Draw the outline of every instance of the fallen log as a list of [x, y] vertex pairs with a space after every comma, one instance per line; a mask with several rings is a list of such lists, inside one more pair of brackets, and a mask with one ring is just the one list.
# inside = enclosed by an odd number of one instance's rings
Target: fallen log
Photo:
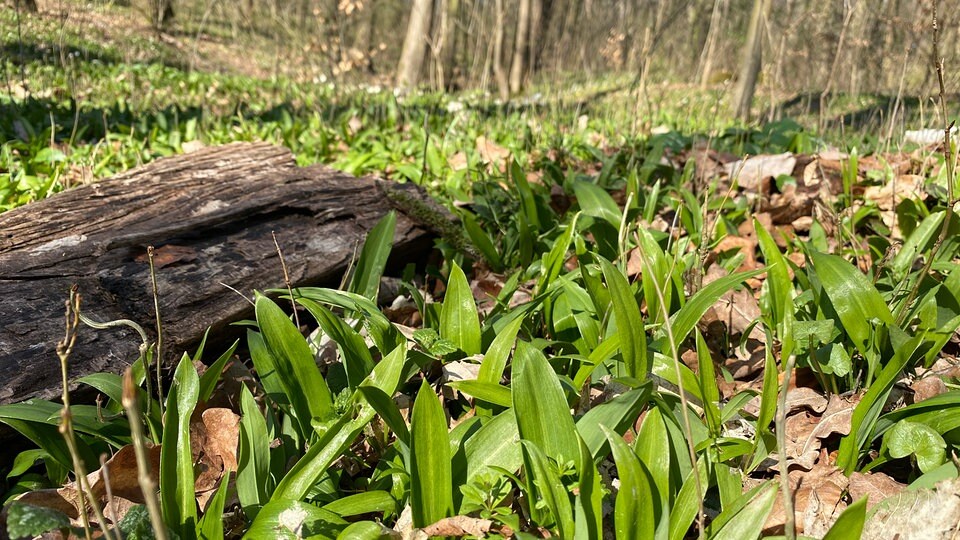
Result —
[[[154, 300], [146, 247], [154, 246], [163, 334], [163, 358], [168, 364], [197, 346], [209, 326], [213, 336], [237, 320], [251, 318], [252, 306], [241, 294], [284, 286], [284, 276], [273, 235], [280, 244], [291, 282], [297, 285], [337, 284], [371, 227], [394, 207], [373, 179], [356, 178], [324, 166], [298, 167], [290, 150], [264, 143], [238, 143], [163, 159], [94, 184], [78, 187], [0, 215], [0, 404], [36, 397], [52, 397], [62, 391], [56, 344], [64, 335], [65, 299], [75, 283], [82, 298], [81, 312], [94, 321], [129, 319], [140, 323], [155, 340]], [[137, 359], [140, 337], [131, 330], [119, 328], [99, 331], [83, 327], [70, 359], [70, 379], [97, 372], [120, 372]], [[416, 260], [431, 249], [433, 234], [399, 211], [392, 260]], [[422, 196], [411, 186], [402, 186], [415, 196]]]

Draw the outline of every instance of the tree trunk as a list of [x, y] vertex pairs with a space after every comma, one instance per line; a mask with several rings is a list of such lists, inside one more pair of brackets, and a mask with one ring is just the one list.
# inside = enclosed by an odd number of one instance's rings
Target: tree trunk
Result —
[[426, 55], [433, 13], [433, 0], [413, 0], [410, 16], [397, 70], [397, 86], [401, 88], [413, 88], [419, 83], [423, 62]]
[[[242, 295], [284, 286], [284, 271], [273, 240], [275, 232], [293, 286], [337, 284], [371, 227], [393, 207], [382, 188], [372, 179], [359, 179], [323, 166], [298, 168], [289, 150], [264, 143], [239, 143], [163, 159], [107, 180], [69, 190], [49, 198], [0, 214], [0, 373], [0, 404], [36, 397], [52, 397], [61, 391], [60, 369], [54, 347], [64, 333], [64, 301], [75, 284], [82, 298], [81, 312], [97, 322], [126, 319], [139, 323], [155, 340], [154, 303], [146, 248], [153, 245], [163, 332], [162, 357], [168, 365], [198, 345], [208, 326], [219, 343], [208, 343], [208, 350], [218, 349], [241, 331], [230, 323], [251, 317], [252, 307]], [[71, 379], [99, 372], [120, 373], [138, 357], [139, 337], [129, 329], [95, 330], [82, 326], [70, 360]], [[401, 211], [397, 216], [392, 265], [422, 258], [431, 249], [432, 235]], [[420, 190], [397, 184], [407, 196], [420, 197]]]
[[15, 6], [18, 7], [23, 6], [26, 11], [30, 13], [38, 13], [38, 8], [36, 0], [15, 0]]
[[503, 64], [504, 27], [505, 19], [505, 14], [503, 0], [495, 0], [495, 21], [493, 52], [493, 70], [501, 100], [506, 101], [509, 97], [509, 83], [508, 76]]
[[736, 116], [743, 120], [749, 120], [751, 106], [762, 63], [762, 43], [763, 39], [762, 32], [764, 21], [769, 13], [771, 5], [771, 0], [754, 0], [748, 31], [747, 39], [744, 49], [739, 78], [735, 95]]
[[519, 0], [519, 7], [509, 81], [509, 86], [511, 94], [517, 94], [523, 89], [526, 70], [526, 63], [531, 14], [531, 0]]

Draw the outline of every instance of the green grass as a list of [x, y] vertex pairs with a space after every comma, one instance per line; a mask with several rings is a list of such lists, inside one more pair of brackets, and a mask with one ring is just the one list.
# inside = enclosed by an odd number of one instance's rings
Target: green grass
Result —
[[[843, 472], [882, 471], [922, 487], [959, 473], [947, 457], [960, 445], [960, 394], [955, 390], [905, 408], [884, 408], [898, 379], [934, 363], [960, 324], [959, 224], [941, 192], [946, 175], [925, 167], [930, 197], [897, 207], [902, 246], [895, 244], [877, 203], [855, 197], [864, 185], [886, 181], [883, 171], [863, 171], [856, 155], [844, 162], [844, 193], [819, 204], [838, 221], [832, 235], [818, 222], [788, 239], [754, 221], [753, 203], [742, 190], [695, 182], [695, 165], [674, 166], [697, 142], [734, 154], [814, 152], [826, 143], [802, 124], [787, 119], [755, 127], [737, 126], [724, 116], [724, 93], [653, 87], [639, 102], [623, 80], [541, 89], [541, 98], [502, 104], [481, 95], [396, 94], [373, 86], [350, 87], [187, 71], [160, 63], [128, 64], [115, 52], [71, 36], [69, 46], [90, 50], [63, 63], [45, 52], [21, 65], [3, 59], [8, 80], [31, 89], [30, 96], [0, 97], [0, 208], [9, 209], [183, 150], [188, 143], [217, 144], [240, 140], [267, 140], [292, 148], [300, 164], [327, 163], [355, 175], [374, 174], [423, 186], [444, 202], [461, 201], [456, 236], [436, 243], [444, 262], [428, 270], [425, 288], [406, 275], [405, 288], [423, 323], [410, 337], [374, 303], [395, 226], [392, 214], [371, 231], [344, 290], [306, 288], [259, 293], [242, 363], [259, 378], [241, 391], [235, 491], [221, 488], [206, 514], [196, 505], [196, 469], [189, 455], [191, 413], [224, 388], [217, 366], [199, 375], [193, 364], [212, 355], [186, 353], [164, 395], [154, 395], [150, 344], [125, 381], [114, 373], [81, 380], [105, 395], [102, 408], [73, 405], [74, 449], [57, 433], [59, 405], [41, 400], [0, 407], [0, 418], [36, 444], [2, 469], [7, 475], [5, 498], [67, 481], [78, 462], [96, 471], [96, 455], [147, 442], [160, 446], [158, 516], [137, 509], [116, 527], [125, 533], [152, 528], [192, 539], [222, 534], [221, 509], [236, 495], [235, 521], [252, 537], [378, 538], [407, 514], [415, 527], [450, 536], [447, 518], [465, 515], [475, 525], [532, 539], [543, 529], [565, 538], [597, 538], [606, 530], [629, 538], [758, 537], [777, 497], [776, 470], [763, 462], [775, 454], [785, 411], [778, 406], [779, 379], [792, 364], [812, 376], [819, 394], [858, 394], [848, 435], [824, 441]], [[709, 334], [703, 318], [720, 298], [759, 279], [759, 315], [754, 322], [766, 341], [766, 357], [753, 385], [734, 393], [726, 361], [740, 345], [728, 331]], [[23, 503], [10, 506], [14, 536], [70, 527], [62, 514]], [[303, 336], [287, 315], [290, 300], [303, 307], [300, 316], [337, 343], [337, 362], [317, 367], [314, 340]], [[745, 256], [716, 246], [739, 230], [755, 231], [761, 268], [738, 271]], [[491, 268], [501, 291], [481, 317], [470, 284]], [[851, 506], [830, 538], [860, 529], [867, 518], [860, 504], [847, 499]], [[468, 366], [478, 373], [476, 380], [450, 381], [440, 375]], [[728, 274], [702, 286], [705, 260]], [[517, 305], [509, 302], [521, 288], [530, 299]], [[510, 156], [486, 163], [502, 147]], [[874, 266], [868, 276], [853, 261]], [[223, 367], [233, 348], [212, 364]]]

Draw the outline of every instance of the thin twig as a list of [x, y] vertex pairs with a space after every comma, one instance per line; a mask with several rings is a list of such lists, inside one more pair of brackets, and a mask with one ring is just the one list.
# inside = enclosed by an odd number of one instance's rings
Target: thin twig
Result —
[[141, 488], [155, 536], [159, 540], [167, 540], [167, 532], [163, 521], [157, 494], [157, 484], [151, 474], [151, 465], [145, 444], [139, 409], [137, 405], [137, 387], [133, 380], [132, 370], [129, 368], [124, 372], [121, 401], [129, 420], [132, 443], [134, 447], [138, 474], [138, 482]]
[[[157, 337], [155, 348], [157, 395], [160, 411], [161, 418], [164, 418], [164, 403], [161, 366], [163, 357], [162, 354], [162, 324], [159, 306], [159, 293], [154, 261], [154, 246], [148, 246], [147, 250], [150, 273], [152, 285], [152, 293], [154, 302]], [[145, 367], [145, 376], [149, 380], [149, 350], [144, 357]]]
[[275, 232], [271, 231], [272, 236], [275, 244], [280, 261], [284, 278], [284, 281], [289, 293], [293, 312], [294, 321], [298, 330], [300, 327], [300, 322], [298, 316], [297, 305], [292, 291], [292, 287], [284, 257], [276, 236]]

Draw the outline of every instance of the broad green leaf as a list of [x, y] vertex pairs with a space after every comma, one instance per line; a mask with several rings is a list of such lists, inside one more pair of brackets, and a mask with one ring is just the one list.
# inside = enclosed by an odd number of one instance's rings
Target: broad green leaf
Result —
[[683, 540], [690, 528], [699, 510], [699, 503], [702, 498], [707, 486], [697, 482], [704, 482], [707, 477], [706, 463], [702, 457], [698, 460], [696, 472], [692, 469], [687, 475], [670, 509], [668, 540]]
[[[344, 453], [376, 414], [375, 409], [364, 401], [360, 392], [355, 391], [352, 403], [361, 405], [355, 417], [351, 417], [350, 413], [343, 414], [326, 429], [282, 479], [271, 497], [271, 501], [296, 500], [303, 499], [320, 478], [328, 471], [330, 465]], [[393, 395], [398, 385], [401, 371], [406, 362], [406, 349], [402, 344], [379, 362], [373, 371], [361, 385], [374, 386], [388, 395]]]
[[603, 429], [609, 442], [620, 479], [620, 486], [615, 500], [614, 519], [614, 527], [617, 539], [653, 539], [662, 510], [655, 482], [646, 466], [641, 462], [621, 437], [604, 427]]
[[[789, 276], [788, 263], [771, 235], [759, 221], [754, 218], [754, 228], [756, 232], [758, 243], [764, 258], [767, 277], [764, 282], [760, 306], [773, 330], [783, 332], [783, 322], [786, 310], [791, 310], [793, 305], [793, 283]], [[783, 339], [782, 333], [779, 337]]]
[[560, 479], [556, 467], [549, 462], [546, 454], [535, 444], [531, 441], [521, 440], [527, 472], [532, 484], [536, 486], [535, 492], [539, 499], [543, 501], [553, 517], [560, 538], [573, 538], [575, 527], [573, 511], [568, 491]]
[[14, 459], [10, 469], [6, 476], [8, 480], [24, 474], [28, 470], [39, 460], [51, 458], [50, 456], [44, 449], [31, 449], [19, 452]]
[[396, 512], [397, 508], [397, 502], [388, 492], [380, 490], [374, 490], [346, 496], [324, 505], [323, 508], [332, 512], [342, 517], [346, 517], [372, 513], [383, 513], [388, 515]]
[[381, 278], [392, 248], [396, 223], [396, 213], [391, 210], [371, 229], [367, 235], [351, 280], [349, 290], [354, 293], [359, 294], [371, 300], [376, 301]]
[[486, 261], [494, 271], [498, 272], [503, 270], [503, 265], [501, 257], [495, 246], [493, 241], [487, 233], [478, 223], [474, 215], [464, 210], [461, 214], [464, 226], [471, 241]]
[[[673, 336], [678, 347], [684, 341], [709, 308], [715, 304], [721, 297], [740, 283], [765, 271], [765, 267], [756, 270], [731, 274], [713, 281], [698, 291], [685, 303], [681, 309], [671, 316], [670, 323]], [[658, 335], [665, 336], [665, 329], [661, 329]]]
[[373, 370], [374, 362], [369, 350], [362, 336], [339, 317], [319, 303], [309, 299], [300, 299], [299, 303], [305, 307], [317, 321], [324, 333], [337, 344], [340, 351], [343, 365], [346, 372], [349, 388], [355, 388]]
[[199, 538], [202, 540], [219, 540], [224, 538], [223, 522], [224, 518], [223, 514], [230, 478], [230, 471], [226, 470], [221, 480], [217, 490], [200, 520], [198, 528], [199, 532]]
[[714, 540], [741, 540], [759, 538], [766, 520], [773, 507], [777, 493], [777, 484], [773, 482], [768, 482], [757, 489], [749, 491], [743, 495], [738, 503], [728, 510], [724, 510], [715, 520], [710, 529], [717, 531], [710, 537]]
[[312, 353], [305, 339], [283, 311], [271, 300], [264, 296], [259, 296], [256, 301], [255, 308], [257, 320], [265, 343], [275, 363], [278, 380], [295, 411], [301, 427], [301, 433], [307, 436], [314, 431], [310, 423], [315, 419], [321, 421], [328, 419], [334, 413], [330, 392], [317, 367]]
[[[519, 432], [513, 411], [509, 410], [503, 412], [489, 420], [472, 435], [464, 444], [466, 463], [465, 480], [461, 485], [471, 482], [477, 476], [489, 468], [495, 466], [512, 472], [518, 470], [522, 464], [522, 458], [519, 444]], [[459, 473], [456, 478], [460, 478]]]
[[252, 362], [256, 371], [257, 376], [267, 395], [275, 402], [282, 405], [289, 404], [285, 389], [276, 365], [276, 361], [263, 339], [262, 335], [258, 332], [247, 329], [247, 344]]
[[415, 527], [424, 527], [453, 514], [452, 480], [450, 446], [445, 413], [434, 391], [424, 379], [415, 401], [411, 417], [411, 442], [409, 467], [411, 486], [410, 503]]
[[409, 431], [407, 425], [402, 416], [396, 403], [392, 398], [388, 396], [380, 389], [370, 386], [360, 386], [357, 390], [372, 407], [394, 433], [399, 441], [405, 445], [409, 445]]
[[238, 448], [238, 467], [236, 481], [237, 495], [247, 519], [254, 519], [262, 506], [268, 501], [274, 482], [270, 475], [270, 440], [266, 421], [249, 389], [243, 384], [241, 391], [240, 403], [241, 411], [240, 430]]
[[603, 491], [599, 472], [590, 452], [582, 439], [578, 437], [580, 448], [580, 466], [578, 482], [578, 491], [575, 496], [574, 506], [575, 522], [575, 538], [593, 539], [602, 537], [602, 524], [603, 520], [602, 509]]
[[518, 341], [514, 359], [513, 379], [511, 388], [513, 408], [521, 438], [532, 442], [540, 449], [552, 458], [559, 461], [578, 459], [580, 453], [577, 441], [576, 428], [560, 382], [556, 374], [541, 351], [523, 341]]
[[478, 381], [498, 384], [502, 376], [516, 341], [517, 335], [523, 323], [523, 317], [517, 317], [510, 321], [496, 336], [484, 355], [478, 375]]
[[617, 333], [620, 339], [621, 351], [627, 371], [627, 376], [640, 380], [644, 380], [650, 370], [650, 366], [647, 351], [647, 342], [639, 307], [625, 276], [616, 267], [606, 260], [598, 257], [609, 290], [617, 325]]
[[298, 540], [307, 538], [319, 540], [326, 539], [335, 540], [341, 531], [346, 528], [347, 522], [333, 512], [320, 508], [309, 503], [296, 500], [273, 500], [263, 507], [258, 517], [252, 524], [245, 534], [245, 538], [255, 539]]
[[564, 233], [563, 232], [554, 242], [550, 251], [543, 256], [540, 281], [537, 287], [537, 291], [542, 292], [547, 290], [552, 282], [559, 276], [567, 259], [567, 254], [573, 237], [576, 231], [579, 212], [573, 216]]
[[917, 259], [921, 257], [921, 253], [939, 231], [946, 215], [944, 211], [930, 213], [907, 238], [900, 249], [889, 264], [895, 278], [899, 280], [906, 277], [907, 272]]
[[698, 381], [703, 403], [705, 424], [714, 436], [719, 436], [722, 429], [719, 405], [720, 398], [712, 355], [698, 328], [695, 332], [696, 351], [698, 362]]
[[926, 425], [906, 420], [900, 420], [884, 436], [884, 441], [892, 458], [903, 458], [911, 455], [915, 456], [920, 470], [925, 473], [930, 471], [943, 463], [946, 457], [945, 449], [947, 445], [940, 434]]
[[653, 486], [659, 494], [661, 507], [666, 507], [670, 497], [671, 448], [666, 426], [660, 408], [653, 407], [646, 414], [635, 441], [634, 446], [634, 452], [649, 472], [654, 484]]
[[397, 533], [378, 522], [370, 521], [362, 521], [352, 523], [342, 530], [336, 540], [389, 540], [395, 538]]
[[865, 522], [866, 516], [868, 497], [864, 496], [859, 499], [847, 507], [837, 519], [826, 534], [824, 535], [823, 540], [858, 540], [861, 538]]
[[481, 338], [479, 318], [471, 289], [464, 273], [457, 264], [452, 262], [440, 318], [440, 337], [451, 341], [461, 350], [468, 355], [479, 354], [481, 350]]
[[483, 382], [476, 380], [465, 380], [447, 383], [448, 386], [473, 397], [491, 404], [507, 408], [511, 407], [512, 403], [511, 390], [507, 387], [495, 383]]
[[586, 215], [604, 220], [619, 230], [620, 226], [621, 212], [616, 203], [607, 191], [591, 182], [587, 181], [576, 181], [573, 185], [576, 198], [582, 212]]
[[859, 461], [861, 450], [871, 438], [882, 409], [895, 382], [915, 351], [922, 341], [922, 336], [908, 336], [896, 326], [890, 326], [889, 330], [895, 351], [894, 357], [883, 368], [855, 408], [851, 420], [851, 429], [849, 434], [841, 439], [837, 459], [837, 466], [847, 474], [852, 473]]
[[[9, 405], [0, 405], [0, 421], [14, 429], [49, 454], [54, 461], [67, 470], [73, 470], [73, 461], [69, 450], [63, 437], [56, 426], [50, 423], [25, 420], [21, 419], [18, 412], [10, 413]], [[89, 445], [78, 439], [78, 449], [84, 463], [89, 467], [94, 467], [97, 462], [96, 455]], [[35, 400], [29, 400], [20, 405], [31, 403]]]
[[168, 526], [179, 533], [181, 538], [188, 540], [195, 537], [197, 521], [197, 510], [194, 487], [195, 481], [190, 441], [190, 419], [196, 406], [199, 393], [199, 376], [188, 356], [184, 355], [175, 372], [173, 382], [167, 395], [164, 427], [160, 463], [160, 499], [163, 516]]
[[[331, 305], [350, 311], [358, 311], [364, 315], [364, 324], [370, 336], [377, 348], [382, 353], [393, 350], [405, 340], [399, 331], [381, 311], [373, 301], [361, 295], [329, 288], [300, 288], [292, 290], [296, 299], [305, 298]], [[270, 292], [281, 294], [287, 294], [287, 290], [271, 290]]]
[[209, 400], [212, 395], [227, 362], [231, 357], [239, 344], [239, 340], [235, 340], [231, 346], [212, 364], [208, 368], [200, 377], [200, 385], [199, 402], [203, 403]]
[[[155, 540], [156, 536], [147, 508], [142, 504], [131, 507], [119, 522], [117, 527], [122, 534], [124, 539], [129, 540]], [[168, 527], [167, 534], [168, 539], [173, 536]]]
[[610, 400], [592, 408], [577, 421], [576, 426], [580, 436], [588, 448], [593, 460], [598, 463], [609, 453], [609, 446], [602, 428], [605, 427], [616, 434], [621, 435], [633, 425], [650, 396], [651, 386], [648, 382], [639, 387], [619, 395]]
[[880, 294], [867, 277], [855, 267], [839, 256], [815, 252], [811, 252], [810, 257], [817, 275], [846, 332], [863, 356], [871, 356], [869, 343], [875, 331], [870, 321], [876, 319], [888, 326], [895, 326], [895, 321], [887, 305]]

